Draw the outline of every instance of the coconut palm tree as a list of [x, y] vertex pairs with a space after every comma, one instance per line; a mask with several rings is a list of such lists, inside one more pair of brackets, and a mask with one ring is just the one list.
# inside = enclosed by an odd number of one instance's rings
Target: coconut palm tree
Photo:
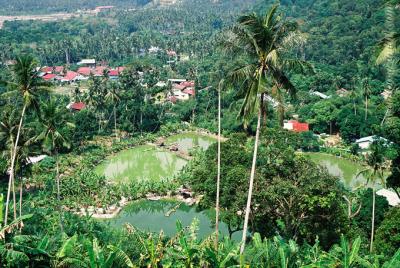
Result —
[[[6, 201], [5, 224], [7, 224], [10, 195], [11, 189], [14, 184], [15, 163], [21, 131], [26, 111], [30, 107], [38, 108], [38, 94], [45, 88], [50, 86], [38, 77], [37, 61], [31, 55], [26, 55], [17, 58], [15, 64], [12, 69], [12, 81], [5, 82], [10, 90], [5, 94], [9, 96], [12, 95], [22, 97], [23, 101], [23, 105], [22, 109], [16, 137], [11, 155], [11, 162], [10, 167], [8, 188]], [[16, 217], [16, 211], [14, 211], [14, 220]]]
[[53, 99], [49, 99], [51, 100], [42, 104], [40, 121], [42, 122], [43, 129], [36, 139], [37, 141], [41, 141], [42, 147], [45, 152], [55, 156], [56, 164], [56, 175], [57, 195], [57, 199], [59, 208], [60, 216], [60, 223], [61, 231], [63, 231], [63, 222], [61, 208], [60, 185], [59, 162], [58, 154], [60, 150], [64, 148], [68, 149], [71, 145], [65, 133], [66, 127], [74, 128], [74, 124], [68, 122], [65, 116], [66, 112], [63, 107], [58, 105]]
[[112, 83], [110, 88], [109, 88], [107, 93], [105, 97], [107, 101], [111, 103], [113, 106], [114, 125], [114, 130], [116, 139], [118, 139], [117, 128], [116, 106], [120, 100], [120, 96], [118, 92], [118, 86], [116, 83]]
[[367, 121], [368, 115], [368, 101], [371, 94], [371, 89], [369, 84], [369, 80], [367, 78], [362, 81], [362, 94], [365, 99], [365, 121]]
[[219, 206], [220, 198], [220, 188], [221, 166], [221, 90], [223, 82], [223, 80], [222, 80], [219, 85], [218, 92], [218, 142], [217, 163], [217, 183], [216, 204], [216, 224], [215, 228], [216, 228], [215, 249], [218, 250], [219, 232], [219, 218], [220, 210]]
[[274, 87], [288, 91], [292, 97], [295, 95], [295, 88], [290, 81], [287, 75], [288, 71], [306, 72], [312, 69], [310, 65], [297, 59], [289, 57], [289, 50], [296, 46], [305, 43], [305, 38], [298, 31], [297, 23], [287, 21], [283, 19], [278, 12], [279, 5], [275, 5], [263, 16], [259, 16], [254, 13], [240, 17], [237, 25], [232, 28], [224, 37], [223, 46], [225, 51], [231, 55], [237, 55], [244, 58], [245, 64], [235, 69], [228, 75], [228, 79], [232, 84], [240, 87], [239, 93], [244, 96], [244, 101], [239, 116], [243, 118], [246, 126], [250, 119], [252, 119], [255, 111], [257, 111], [257, 124], [249, 187], [242, 238], [241, 255], [245, 247], [255, 173], [258, 147], [261, 124], [261, 117], [265, 108], [264, 102], [266, 99], [266, 95], [271, 95], [271, 89]]
[[375, 187], [377, 180], [383, 185], [385, 184], [384, 171], [385, 153], [386, 145], [384, 141], [380, 140], [375, 140], [372, 144], [370, 148], [371, 151], [367, 158], [367, 162], [369, 167], [359, 173], [357, 177], [361, 175], [367, 179], [367, 186], [371, 183], [370, 187], [372, 188], [372, 210], [371, 225], [370, 248], [370, 252], [372, 252], [373, 248], [374, 235], [375, 223]]

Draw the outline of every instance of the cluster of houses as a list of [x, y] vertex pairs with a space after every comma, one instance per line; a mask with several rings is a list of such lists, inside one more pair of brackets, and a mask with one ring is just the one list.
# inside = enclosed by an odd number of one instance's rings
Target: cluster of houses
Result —
[[176, 102], [181, 101], [186, 101], [193, 97], [195, 97], [196, 93], [195, 86], [195, 82], [193, 81], [188, 81], [184, 79], [171, 79], [167, 80], [171, 83], [171, 89], [167, 94], [167, 98], [170, 102], [175, 104]]
[[124, 71], [125, 67], [121, 67], [111, 68], [105, 65], [97, 65], [97, 64], [95, 59], [85, 59], [77, 63], [78, 67], [77, 71], [66, 70], [64, 66], [48, 66], [40, 68], [40, 75], [45, 81], [66, 83], [70, 83], [80, 81], [88, 80], [91, 75], [98, 77], [102, 77], [108, 75], [109, 79], [114, 80], [118, 79], [122, 72]]

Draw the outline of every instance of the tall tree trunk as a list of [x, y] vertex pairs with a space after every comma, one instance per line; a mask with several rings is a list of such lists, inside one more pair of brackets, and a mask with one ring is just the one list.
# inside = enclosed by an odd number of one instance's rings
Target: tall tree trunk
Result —
[[114, 103], [114, 128], [116, 139], [117, 141], [118, 139], [117, 130], [117, 126], [116, 111], [116, 107]]
[[373, 249], [374, 234], [375, 222], [375, 188], [372, 188], [373, 199], [372, 210], [372, 215], [371, 230], [370, 247], [370, 253], [372, 253]]
[[245, 247], [246, 240], [247, 234], [248, 224], [250, 212], [251, 203], [253, 188], [255, 174], [256, 168], [257, 155], [259, 139], [260, 134], [261, 116], [261, 106], [258, 112], [258, 118], [256, 134], [254, 148], [254, 149], [251, 172], [249, 186], [248, 196], [245, 214], [244, 227], [243, 226], [242, 242], [240, 250], [240, 254], [242, 255], [244, 251]]
[[60, 180], [59, 167], [59, 163], [58, 154], [56, 151], [56, 175], [57, 191], [57, 195], [58, 207], [60, 218], [60, 225], [61, 233], [65, 232], [64, 231], [63, 216], [61, 204], [60, 187]]
[[216, 224], [215, 228], [216, 228], [215, 249], [218, 250], [219, 234], [219, 214], [220, 190], [220, 186], [221, 166], [221, 88], [219, 88], [218, 93], [218, 145], [217, 166], [217, 183], [216, 204]]
[[[13, 188], [13, 194], [15, 198], [15, 190], [13, 186], [14, 184], [14, 169], [17, 151], [18, 144], [20, 136], [21, 129], [23, 124], [23, 120], [24, 118], [27, 105], [26, 106], [26, 102], [23, 107], [19, 124], [17, 134], [16, 140], [14, 146], [11, 157], [11, 163], [9, 179], [9, 180], [6, 203], [5, 216], [5, 225], [7, 225], [8, 221], [8, 215], [10, 196], [11, 188]], [[16, 217], [15, 199], [14, 200], [14, 220]]]
[[368, 111], [368, 97], [366, 97], [365, 104], [365, 121], [367, 121]]

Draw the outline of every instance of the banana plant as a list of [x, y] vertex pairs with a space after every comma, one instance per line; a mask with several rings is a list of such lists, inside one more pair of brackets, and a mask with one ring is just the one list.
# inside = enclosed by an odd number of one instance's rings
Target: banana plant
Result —
[[88, 256], [88, 263], [90, 268], [102, 268], [125, 267], [134, 267], [133, 263], [127, 255], [122, 250], [115, 246], [110, 245], [103, 249], [99, 244], [96, 238], [91, 242], [86, 244], [86, 248]]
[[325, 261], [330, 262], [332, 266], [337, 267], [350, 268], [354, 267], [358, 267], [361, 257], [360, 258], [359, 253], [361, 242], [361, 237], [356, 238], [352, 245], [351, 245], [342, 234], [341, 239], [340, 246], [335, 246], [329, 253]]
[[215, 247], [213, 246], [206, 247], [204, 251], [204, 256], [208, 263], [213, 267], [219, 268], [232, 267], [240, 267], [239, 262], [239, 256], [240, 244], [235, 243], [226, 237], [225, 238], [222, 244], [220, 241], [218, 245], [218, 250], [215, 250]]

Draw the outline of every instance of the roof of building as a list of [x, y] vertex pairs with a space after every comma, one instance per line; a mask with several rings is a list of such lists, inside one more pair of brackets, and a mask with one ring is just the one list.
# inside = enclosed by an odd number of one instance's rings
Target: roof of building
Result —
[[314, 91], [310, 93], [313, 95], [314, 95], [318, 96], [323, 99], [328, 99], [331, 97], [323, 93], [316, 91]]
[[74, 110], [75, 110], [79, 111], [84, 109], [86, 107], [85, 103], [81, 102], [74, 102], [76, 103], [72, 103], [67, 106], [67, 108]]
[[376, 140], [383, 140], [387, 141], [386, 140], [385, 138], [374, 135], [375, 136], [370, 136], [361, 138], [355, 141], [356, 143], [371, 142], [375, 141]]
[[66, 75], [60, 80], [63, 81], [71, 81], [75, 79], [79, 74], [76, 72], [72, 71], [68, 71]]
[[108, 69], [108, 67], [102, 66], [97, 66], [94, 70], [94, 75], [98, 76], [102, 76], [104, 75], [104, 71]]
[[183, 81], [185, 82], [181, 82], [180, 85], [187, 87], [195, 87], [195, 82], [193, 81]]
[[182, 90], [183, 90], [187, 87], [179, 84], [173, 84], [172, 88], [173, 86], [173, 89]]
[[57, 75], [56, 74], [46, 73], [42, 78], [47, 81], [48, 81], [55, 78]]
[[96, 60], [94, 59], [82, 59], [79, 63], [78, 61], [78, 65], [87, 64], [96, 64]]
[[175, 103], [179, 100], [174, 96], [171, 96], [168, 98], [170, 102]]
[[400, 204], [400, 199], [395, 192], [385, 189], [381, 189], [375, 193], [380, 196], [384, 196], [387, 200], [390, 206], [396, 206]]
[[38, 155], [40, 156], [36, 156], [28, 157], [27, 160], [28, 163], [33, 164], [37, 163], [41, 161], [47, 157], [47, 155]]
[[91, 74], [91, 70], [93, 70], [89, 67], [80, 67], [77, 71], [78, 73], [82, 75], [89, 76]]
[[62, 66], [55, 66], [54, 68], [53, 66], [53, 71], [57, 73], [62, 73], [64, 71], [64, 67]]
[[183, 92], [190, 95], [195, 96], [195, 89], [191, 89], [187, 88], [183, 90]]

